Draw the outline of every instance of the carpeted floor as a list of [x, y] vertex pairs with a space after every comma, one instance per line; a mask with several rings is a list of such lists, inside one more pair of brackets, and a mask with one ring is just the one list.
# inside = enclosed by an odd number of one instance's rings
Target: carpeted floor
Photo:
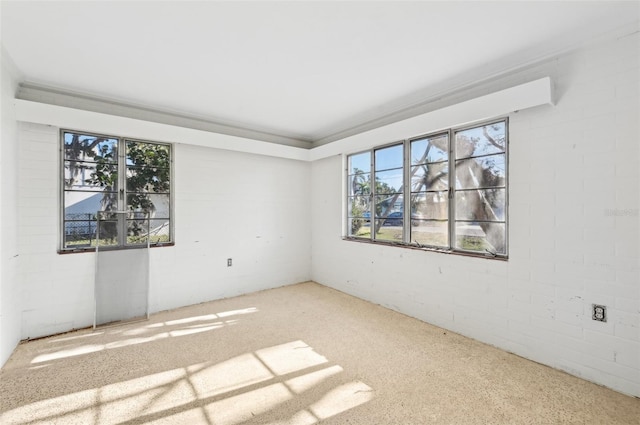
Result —
[[311, 282], [155, 314], [148, 321], [74, 332], [21, 344], [2, 370], [0, 377], [0, 424], [135, 424], [139, 423], [188, 424], [431, 424], [638, 424], [640, 420], [640, 400], [629, 397]]

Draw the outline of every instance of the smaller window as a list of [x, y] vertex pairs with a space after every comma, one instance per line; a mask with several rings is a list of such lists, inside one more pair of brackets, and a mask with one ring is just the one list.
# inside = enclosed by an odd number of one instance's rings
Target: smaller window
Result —
[[96, 246], [97, 212], [127, 211], [126, 219], [111, 219], [109, 214], [101, 215], [100, 246], [131, 247], [146, 244], [148, 238], [151, 244], [172, 243], [171, 220], [171, 145], [68, 131], [62, 131], [62, 165], [63, 171], [62, 210], [62, 250], [90, 249]]

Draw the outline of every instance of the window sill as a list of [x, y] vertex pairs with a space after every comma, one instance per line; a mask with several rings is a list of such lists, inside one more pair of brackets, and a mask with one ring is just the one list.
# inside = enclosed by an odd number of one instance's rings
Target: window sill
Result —
[[[88, 247], [86, 248], [60, 249], [56, 252], [62, 255], [84, 253], [97, 251], [95, 247]], [[146, 246], [127, 246], [125, 247], [103, 247], [100, 251], [117, 251], [135, 249], [143, 248]], [[149, 248], [154, 248], [171, 247], [175, 245], [175, 242], [169, 242], [171, 243], [151, 244]]]
[[416, 244], [411, 244], [402, 242], [382, 241], [373, 241], [369, 239], [350, 237], [342, 237], [342, 240], [352, 242], [386, 246], [403, 248], [428, 252], [432, 252], [469, 257], [492, 260], [504, 261], [508, 261], [508, 256], [502, 255], [495, 255], [488, 253], [477, 253], [469, 251], [465, 251], [453, 250], [445, 248], [440, 248], [424, 246], [419, 246]]

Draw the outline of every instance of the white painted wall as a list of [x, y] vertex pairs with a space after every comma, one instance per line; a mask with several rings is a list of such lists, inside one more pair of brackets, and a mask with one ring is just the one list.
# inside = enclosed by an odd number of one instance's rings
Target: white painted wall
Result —
[[[640, 35], [636, 29], [634, 34], [594, 45], [493, 83], [492, 91], [550, 74], [556, 86], [556, 106], [542, 106], [510, 114], [510, 259], [506, 262], [346, 241], [341, 239], [344, 175], [342, 157], [337, 155], [312, 162], [312, 280], [485, 342], [583, 378], [640, 397], [640, 193], [639, 68]], [[594, 322], [591, 317], [591, 303], [605, 304], [608, 308], [609, 322]], [[377, 139], [372, 131], [370, 146], [394, 141], [394, 137]]]
[[1, 53], [1, 97], [0, 112], [1, 116], [0, 163], [0, 336], [0, 365], [4, 364], [19, 341], [20, 337], [20, 331], [21, 293], [18, 278], [19, 257], [17, 224], [18, 214], [18, 191], [17, 187], [18, 173], [17, 161], [18, 155], [18, 132], [13, 110], [12, 104], [20, 76], [12, 63], [11, 59], [2, 46]]
[[[309, 280], [310, 267], [310, 196], [308, 190], [310, 182], [310, 168], [307, 162], [179, 144], [174, 145], [175, 169], [175, 247], [151, 248], [151, 297], [150, 308], [152, 312]], [[21, 338], [32, 338], [88, 326], [93, 323], [93, 287], [94, 253], [58, 254], [59, 162], [59, 128], [31, 123], [20, 123], [20, 147], [19, 214], [21, 273], [20, 279], [24, 293]], [[227, 267], [226, 258], [233, 258], [233, 267]]]

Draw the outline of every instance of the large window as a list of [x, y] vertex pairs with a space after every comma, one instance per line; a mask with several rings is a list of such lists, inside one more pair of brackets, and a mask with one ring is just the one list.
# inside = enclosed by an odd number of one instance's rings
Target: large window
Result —
[[496, 257], [507, 257], [507, 165], [508, 125], [506, 119], [467, 128], [444, 131], [399, 142], [347, 156], [348, 197], [347, 202], [347, 233], [349, 238], [407, 245], [454, 252], [472, 253]]
[[[151, 244], [158, 245], [172, 242], [171, 209], [171, 145], [69, 131], [62, 131], [62, 251], [94, 248], [98, 242], [96, 236], [98, 212], [102, 223], [100, 229], [100, 246], [119, 247], [133, 247], [146, 244], [148, 239]], [[126, 214], [114, 214], [123, 210]]]

